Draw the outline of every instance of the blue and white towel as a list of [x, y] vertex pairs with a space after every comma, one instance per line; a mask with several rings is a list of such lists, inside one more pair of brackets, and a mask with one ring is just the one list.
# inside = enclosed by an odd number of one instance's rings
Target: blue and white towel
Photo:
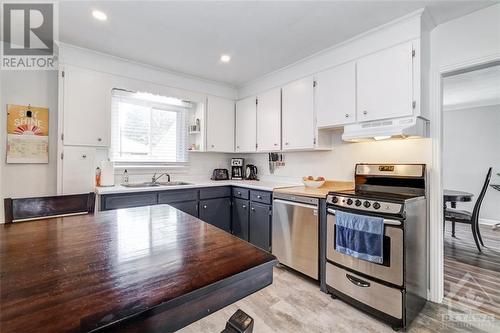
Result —
[[384, 224], [383, 219], [378, 217], [353, 214], [336, 210], [336, 251], [357, 258], [380, 264], [383, 264], [383, 246]]

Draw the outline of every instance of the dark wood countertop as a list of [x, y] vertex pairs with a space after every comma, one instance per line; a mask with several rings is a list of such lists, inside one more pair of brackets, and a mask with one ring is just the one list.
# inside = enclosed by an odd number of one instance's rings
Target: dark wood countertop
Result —
[[[101, 212], [91, 215], [75, 216], [4, 225], [0, 229], [0, 332], [77, 332], [120, 328], [121, 331], [170, 331], [177, 329], [272, 283], [272, 267], [276, 262], [275, 257], [217, 228], [167, 205], [152, 206]], [[181, 309], [189, 304], [189, 311]], [[221, 323], [221, 331], [225, 323]]]

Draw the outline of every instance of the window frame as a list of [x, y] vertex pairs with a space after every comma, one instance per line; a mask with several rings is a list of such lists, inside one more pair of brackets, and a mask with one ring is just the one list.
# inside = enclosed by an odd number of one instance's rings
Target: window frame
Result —
[[[152, 169], [156, 170], [161, 169], [182, 169], [188, 167], [189, 161], [189, 155], [187, 151], [189, 144], [188, 133], [187, 129], [190, 112], [194, 111], [194, 103], [176, 98], [175, 99], [181, 101], [183, 106], [142, 99], [134, 96], [136, 92], [115, 88], [111, 91], [111, 140], [108, 155], [109, 159], [114, 163], [116, 169]], [[144, 160], [127, 160], [127, 158], [119, 159], [113, 149], [116, 148], [115, 137], [120, 135], [113, 132], [117, 130], [120, 131], [119, 120], [119, 114], [118, 103], [128, 101], [132, 104], [140, 105], [142, 104], [150, 109], [150, 118], [153, 118], [152, 109], [178, 112], [178, 116], [182, 118], [176, 122], [177, 130], [181, 133], [175, 137], [177, 138], [181, 137], [184, 146], [182, 155], [184, 160], [180, 161]], [[174, 97], [163, 96], [147, 93], [140, 93], [163, 98], [172, 98]], [[151, 146], [151, 138], [152, 132], [150, 127], [148, 132], [149, 138], [149, 143]], [[176, 146], [176, 159], [179, 152]]]

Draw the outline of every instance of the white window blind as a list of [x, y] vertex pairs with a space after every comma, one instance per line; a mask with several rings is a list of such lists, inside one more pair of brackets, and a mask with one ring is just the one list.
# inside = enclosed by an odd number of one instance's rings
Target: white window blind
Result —
[[112, 135], [110, 156], [112, 160], [118, 164], [143, 165], [182, 165], [187, 163], [187, 140], [187, 119], [192, 107], [191, 103], [177, 99], [144, 93], [135, 93], [114, 89], [112, 93]]

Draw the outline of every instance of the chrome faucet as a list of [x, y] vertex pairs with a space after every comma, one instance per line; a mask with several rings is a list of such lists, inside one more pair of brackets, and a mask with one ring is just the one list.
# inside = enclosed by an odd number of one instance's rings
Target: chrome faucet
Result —
[[162, 176], [166, 176], [167, 177], [167, 181], [170, 182], [170, 175], [167, 173], [163, 173], [158, 176], [155, 175], [158, 173], [154, 173], [154, 174], [152, 178], [152, 183], [156, 183]]

